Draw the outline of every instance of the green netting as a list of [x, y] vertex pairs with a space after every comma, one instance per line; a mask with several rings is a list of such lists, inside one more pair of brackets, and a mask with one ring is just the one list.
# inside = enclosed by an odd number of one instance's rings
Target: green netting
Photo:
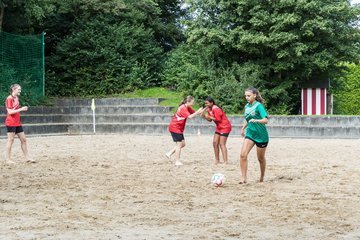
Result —
[[9, 94], [9, 86], [12, 84], [17, 83], [22, 86], [22, 103], [35, 104], [44, 97], [44, 35], [26, 35], [26, 36], [10, 34], [5, 32], [0, 32], [0, 98], [3, 103], [5, 99]]

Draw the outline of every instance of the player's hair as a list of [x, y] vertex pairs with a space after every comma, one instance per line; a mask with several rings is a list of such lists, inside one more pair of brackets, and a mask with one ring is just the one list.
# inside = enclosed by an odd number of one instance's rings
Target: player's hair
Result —
[[256, 101], [257, 101], [261, 103], [265, 103], [264, 102], [263, 98], [262, 98], [260, 93], [257, 89], [253, 87], [250, 87], [245, 90], [246, 91], [251, 92], [256, 95], [256, 99], [255, 97]]
[[19, 84], [12, 84], [9, 89], [10, 94], [12, 94], [12, 93], [16, 88], [21, 87]]
[[189, 95], [190, 96], [186, 96], [179, 105], [180, 106], [193, 100], [195, 98], [193, 97]]
[[215, 101], [211, 96], [207, 96], [204, 100], [204, 101], [208, 101], [209, 102], [214, 104], [212, 105], [216, 105]]
[[221, 109], [223, 109], [221, 107], [217, 105], [215, 101], [211, 96], [207, 96], [204, 100], [204, 101], [208, 101], [209, 102], [214, 104], [212, 105], [215, 105]]

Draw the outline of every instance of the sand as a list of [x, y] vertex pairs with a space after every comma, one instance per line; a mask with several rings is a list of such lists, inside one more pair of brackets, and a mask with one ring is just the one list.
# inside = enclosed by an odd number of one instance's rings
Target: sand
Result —
[[[264, 183], [258, 183], [259, 168], [254, 149], [249, 158], [249, 184], [239, 185], [239, 154], [243, 138], [230, 136], [228, 142], [230, 165], [213, 165], [212, 136], [186, 136], [187, 145], [181, 154], [185, 166], [175, 167], [163, 154], [174, 145], [170, 136], [115, 135], [76, 136], [28, 137], [28, 143], [32, 157], [37, 160], [36, 164], [24, 163], [17, 138], [13, 150], [13, 160], [18, 162], [14, 165], [6, 165], [1, 157], [0, 196], [0, 239], [327, 239], [360, 239], [360, 140], [290, 139], [271, 139], [267, 152], [267, 171]], [[225, 174], [228, 180], [223, 187], [216, 188], [210, 184], [211, 175], [218, 172]], [[0, 146], [6, 147], [4, 137], [0, 142]]]

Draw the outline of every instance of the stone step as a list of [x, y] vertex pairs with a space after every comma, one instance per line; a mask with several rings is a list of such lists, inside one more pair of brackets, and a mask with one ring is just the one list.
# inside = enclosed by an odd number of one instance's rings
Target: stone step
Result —
[[[158, 105], [161, 100], [162, 99], [156, 98], [101, 98], [99, 99], [95, 99], [95, 105], [97, 106], [110, 105], [117, 105], [115, 106], [124, 105], [140, 105], [144, 106], [149, 105]], [[86, 106], [90, 107], [92, 102], [92, 99], [83, 99], [75, 98], [71, 99], [67, 98], [68, 99], [60, 99], [56, 100], [55, 105], [60, 106]]]
[[[23, 125], [23, 128], [26, 135], [31, 134], [29, 135], [34, 135], [53, 134], [67, 134], [70, 124], [66, 123], [61, 123], [55, 124], [57, 123], [53, 123], [51, 124], [33, 124]], [[7, 135], [7, 131], [6, 127], [3, 125], [1, 126], [0, 127], [0, 136], [5, 136]]]
[[[269, 126], [268, 129], [270, 137], [292, 137], [315, 138], [320, 138], [324, 137], [329, 138], [359, 138], [360, 134], [360, 127], [317, 127], [309, 126], [311, 127], [295, 126]], [[129, 133], [140, 134], [159, 135], [167, 133], [168, 124], [132, 124], [125, 123], [121, 124], [114, 124], [110, 125], [106, 124], [100, 124], [96, 126], [97, 131], [103, 133]], [[215, 131], [215, 125], [210, 125], [188, 124], [186, 127], [186, 134], [199, 134], [212, 135]], [[69, 133], [89, 133], [93, 129], [91, 124], [82, 124], [80, 125], [72, 125], [69, 129]], [[234, 125], [231, 135], [240, 135], [241, 125]]]
[[[268, 125], [291, 126], [327, 126], [325, 127], [333, 126], [360, 126], [360, 117], [353, 116], [349, 117], [337, 116], [320, 117], [300, 116], [270, 116]], [[145, 123], [170, 123], [173, 114], [169, 113], [151, 114], [153, 113], [123, 114], [102, 114], [96, 113], [96, 122], [101, 123], [115, 123], [119, 122], [124, 123], [124, 122]], [[72, 123], [81, 122], [90, 123], [93, 121], [93, 117], [91, 113], [83, 114], [29, 114], [25, 113], [20, 115], [22, 123]], [[232, 124], [242, 124], [245, 119], [241, 116], [228, 116]], [[207, 121], [199, 117], [188, 120], [194, 123], [201, 124], [207, 123]], [[5, 114], [0, 117], [0, 126], [5, 120]]]
[[[315, 138], [319, 138], [323, 137], [330, 138], [359, 138], [360, 134], [360, 127], [320, 127], [310, 126], [306, 127], [302, 126], [278, 126], [268, 126], [269, 135], [272, 137], [292, 137]], [[151, 124], [147, 123], [119, 123], [115, 124], [100, 124], [96, 125], [97, 131], [103, 133], [127, 133], [156, 135], [160, 135], [168, 132], [168, 124], [159, 124], [155, 123]], [[199, 134], [212, 135], [215, 131], [215, 126], [210, 124], [187, 124], [185, 132], [188, 134]], [[92, 132], [93, 128], [92, 124], [79, 124], [70, 126], [68, 133], [79, 134]], [[240, 135], [242, 125], [233, 125], [233, 129], [231, 135]]]
[[360, 126], [360, 116], [337, 116], [333, 115], [327, 116], [277, 116], [273, 115], [275, 116], [270, 116], [269, 119], [270, 123], [276, 125], [285, 125], [308, 126], [345, 126], [349, 127], [354, 126]]
[[[122, 122], [126, 122], [130, 123], [134, 122], [141, 123], [170, 123], [173, 115], [167, 114], [159, 114], [155, 115], [151, 114], [96, 114], [96, 123], [109, 123], [107, 124]], [[76, 122], [85, 123], [93, 123], [93, 114], [50, 114], [52, 115], [38, 114], [33, 115], [25, 114], [21, 114], [21, 124], [42, 123], [78, 123]], [[0, 116], [0, 125], [2, 125], [5, 121], [6, 116]], [[207, 121], [200, 119], [190, 119], [198, 123]]]
[[[156, 135], [168, 134], [167, 128], [173, 115], [170, 107], [165, 107], [159, 106], [160, 99], [154, 98], [150, 99], [138, 98], [125, 99], [113, 98], [107, 98], [105, 99], [96, 99], [96, 128], [98, 133], [113, 134], [126, 133]], [[39, 106], [30, 107], [28, 111], [20, 114], [26, 135], [78, 134], [92, 134], [93, 130], [92, 120], [91, 99], [62, 99], [56, 101], [57, 107]], [[267, 126], [271, 137], [335, 138], [360, 138], [360, 116], [269, 116], [270, 123]], [[199, 117], [188, 120], [186, 128], [186, 134], [196, 134], [200, 131], [201, 134], [214, 134], [215, 128], [214, 123], [210, 123]], [[231, 135], [240, 135], [240, 130], [244, 121], [243, 116], [228, 116], [233, 126], [233, 130]], [[6, 109], [0, 106], [0, 136], [6, 136], [6, 129], [4, 125]]]
[[[335, 126], [331, 127], [317, 126], [285, 126], [269, 125], [268, 128], [270, 137], [322, 138], [359, 138], [360, 134], [360, 127], [347, 127]], [[126, 133], [156, 135], [168, 134], [168, 124], [162, 123], [115, 123], [111, 124], [107, 123], [96, 124], [96, 132], [104, 134], [111, 134]], [[91, 134], [93, 131], [93, 125], [90, 123], [69, 123], [67, 124], [24, 124], [23, 126], [26, 134], [61, 134], [59, 133], [68, 134]], [[185, 132], [187, 134], [199, 134], [210, 135], [214, 134], [215, 128], [214, 124], [202, 124], [188, 123]], [[233, 125], [233, 130], [231, 135], [240, 135], [241, 125]], [[2, 136], [6, 135], [6, 128], [2, 125], [0, 128], [0, 135]]]
[[[98, 114], [140, 114], [138, 113], [145, 114], [155, 114], [153, 113], [161, 114], [170, 112], [171, 107], [160, 106], [156, 105], [150, 106], [126, 105], [128, 106], [122, 105], [124, 106], [105, 106], [97, 107], [95, 111]], [[82, 107], [78, 106], [70, 107], [72, 106], [66, 107], [57, 107], [37, 106], [33, 106], [35, 107], [30, 107], [26, 113], [24, 112], [20, 115], [41, 114], [92, 114], [92, 111], [90, 107]], [[0, 114], [5, 115], [6, 111], [5, 107], [0, 107]]]
[[[360, 126], [360, 116], [281, 116], [273, 115], [269, 117], [269, 124], [278, 125], [283, 125], [288, 126], [286, 125], [297, 126]], [[244, 116], [227, 116], [232, 124], [242, 124], [244, 121]]]

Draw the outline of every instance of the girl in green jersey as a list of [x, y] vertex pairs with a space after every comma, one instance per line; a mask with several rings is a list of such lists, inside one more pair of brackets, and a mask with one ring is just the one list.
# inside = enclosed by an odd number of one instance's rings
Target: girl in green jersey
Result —
[[240, 155], [240, 166], [242, 175], [239, 183], [242, 184], [247, 182], [247, 172], [248, 160], [247, 162], [248, 155], [251, 149], [256, 145], [257, 149], [257, 157], [260, 164], [260, 169], [261, 173], [260, 178], [260, 182], [263, 182], [265, 173], [266, 163], [265, 157], [265, 153], [269, 140], [267, 129], [265, 125], [268, 123], [268, 115], [263, 104], [263, 100], [259, 92], [256, 88], [249, 88], [245, 90], [245, 97], [248, 102], [245, 107], [245, 114], [244, 114], [246, 121], [243, 126], [241, 130], [241, 135], [245, 137], [242, 147]]

